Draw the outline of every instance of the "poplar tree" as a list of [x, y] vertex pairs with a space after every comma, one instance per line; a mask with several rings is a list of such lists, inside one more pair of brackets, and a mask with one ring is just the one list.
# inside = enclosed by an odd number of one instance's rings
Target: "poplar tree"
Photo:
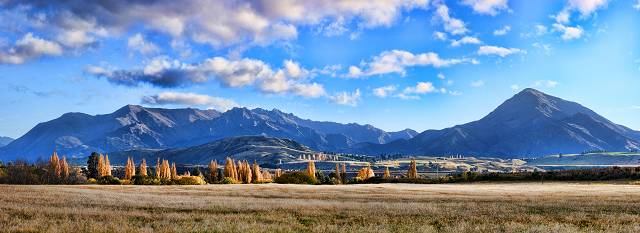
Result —
[[261, 182], [263, 178], [262, 175], [262, 171], [261, 173], [260, 168], [256, 161], [254, 160], [253, 166], [253, 170], [252, 173], [253, 177], [252, 178], [254, 182]]
[[383, 179], [390, 179], [391, 177], [389, 167], [386, 167], [383, 175]]
[[307, 169], [307, 173], [311, 178], [315, 180], [316, 178], [316, 171], [315, 164], [313, 160], [309, 160], [308, 163]]
[[334, 164], [336, 165], [335, 168], [335, 172], [336, 180], [340, 183], [342, 183], [342, 181], [339, 165], [338, 163]]
[[211, 160], [208, 167], [209, 169], [209, 178], [210, 182], [214, 182], [217, 181], [217, 174], [218, 166], [217, 161], [213, 160]]
[[70, 174], [69, 167], [69, 166], [67, 162], [66, 156], [63, 156], [62, 160], [60, 161], [61, 173], [63, 179], [68, 179]]
[[160, 159], [158, 156], [156, 165], [155, 170], [155, 174], [157, 179], [160, 179], [161, 178], [160, 171], [161, 173], [160, 163]]
[[59, 160], [59, 158], [56, 151], [54, 149], [54, 151], [50, 157], [49, 164], [50, 171], [51, 177], [58, 179], [60, 179], [61, 175], [61, 168]]
[[106, 170], [104, 161], [104, 157], [101, 153], [98, 158], [98, 177], [96, 178], [100, 178], [106, 175]]
[[359, 171], [356, 177], [360, 179], [361, 180], [365, 180], [371, 178], [375, 176], [375, 174], [371, 168], [372, 167], [368, 166], [359, 170]]
[[348, 183], [346, 182], [347, 180], [346, 164], [347, 163], [342, 163], [342, 175], [341, 173], [342, 183]]
[[408, 171], [407, 176], [409, 179], [417, 179], [418, 177], [417, 169], [417, 165], [415, 159], [412, 159], [412, 160], [409, 167]]
[[139, 168], [139, 172], [140, 176], [147, 176], [147, 167], [146, 160], [143, 158], [142, 160]]
[[176, 179], [178, 178], [176, 164], [174, 163], [176, 162], [172, 163], [171, 168], [171, 179]]
[[161, 167], [161, 171], [160, 175], [162, 179], [171, 179], [171, 170], [168, 160], [165, 160], [163, 159]]
[[277, 170], [276, 168], [274, 175], [274, 179], [276, 179], [281, 176], [282, 176], [282, 169], [278, 168]]
[[224, 171], [223, 173], [224, 177], [226, 177], [230, 178], [234, 180], [238, 180], [235, 164], [235, 162], [229, 157], [227, 157], [225, 163]]
[[134, 175], [135, 177], [135, 165], [133, 161], [133, 158], [129, 157], [128, 157], [127, 162], [125, 168], [125, 175], [124, 179], [130, 180]]
[[105, 154], [105, 164], [106, 174], [107, 176], [111, 176], [112, 175], [111, 166], [108, 158], [108, 154]]

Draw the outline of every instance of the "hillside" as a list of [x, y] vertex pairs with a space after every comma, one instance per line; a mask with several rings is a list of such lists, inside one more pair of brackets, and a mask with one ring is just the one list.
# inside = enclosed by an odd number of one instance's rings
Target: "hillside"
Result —
[[239, 137], [231, 137], [200, 145], [191, 147], [174, 149], [158, 150], [152, 150], [144, 149], [110, 153], [109, 157], [113, 164], [121, 164], [125, 163], [128, 156], [132, 156], [137, 163], [144, 157], [150, 165], [158, 158], [168, 159], [179, 164], [207, 164], [212, 160], [216, 160], [221, 164], [227, 156], [239, 160], [256, 161], [261, 164], [269, 163], [274, 164], [281, 162], [286, 162], [297, 159], [301, 155], [306, 155], [316, 153], [309, 148], [292, 140], [260, 136], [241, 136]]
[[375, 155], [383, 153], [390, 154], [446, 155], [454, 154], [509, 158], [538, 157], [544, 155], [562, 153], [579, 153], [585, 151], [626, 151], [640, 148], [638, 132], [612, 122], [580, 104], [551, 96], [534, 89], [529, 88], [522, 91], [506, 101], [485, 117], [477, 121], [440, 130], [427, 130], [408, 140], [399, 140], [383, 145], [363, 144], [353, 151], [361, 153]]

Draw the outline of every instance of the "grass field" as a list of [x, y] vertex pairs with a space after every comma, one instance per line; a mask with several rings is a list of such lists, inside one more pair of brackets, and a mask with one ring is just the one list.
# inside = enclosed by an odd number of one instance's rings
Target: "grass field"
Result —
[[274, 184], [254, 185], [156, 186], [18, 186], [0, 185], [0, 231], [5, 232], [250, 232], [591, 232], [640, 232], [640, 186], [619, 184], [510, 183], [506, 184], [459, 184], [425, 185], [399, 184], [325, 186], [281, 185]]

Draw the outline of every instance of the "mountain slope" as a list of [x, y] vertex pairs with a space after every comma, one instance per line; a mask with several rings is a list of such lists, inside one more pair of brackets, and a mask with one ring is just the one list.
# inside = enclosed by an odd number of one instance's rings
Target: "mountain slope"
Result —
[[615, 124], [582, 105], [545, 94], [529, 87], [503, 103], [492, 112], [480, 120], [441, 130], [428, 130], [408, 140], [399, 140], [383, 145], [363, 144], [356, 151], [368, 154], [390, 153], [413, 154], [434, 154], [438, 155], [453, 154], [506, 157], [534, 157], [547, 154], [564, 153], [575, 153], [594, 150], [623, 151], [636, 149], [640, 148], [636, 132], [625, 127]]
[[260, 136], [242, 136], [238, 137], [231, 137], [200, 145], [191, 147], [174, 149], [158, 150], [152, 150], [144, 149], [110, 153], [110, 160], [115, 164], [121, 164], [125, 163], [128, 156], [132, 156], [137, 163], [144, 157], [147, 161], [156, 161], [157, 158], [163, 158], [179, 164], [207, 164], [212, 160], [216, 160], [220, 163], [227, 157], [231, 157], [237, 160], [241, 160], [256, 161], [261, 164], [269, 163], [273, 164], [294, 160], [299, 156], [316, 153], [309, 148], [299, 143], [289, 139], [283, 139]]
[[329, 122], [318, 122], [299, 118], [292, 114], [275, 110], [237, 108], [221, 113], [214, 110], [149, 108], [133, 105], [127, 105], [110, 114], [92, 116], [81, 113], [68, 113], [51, 121], [39, 124], [26, 134], [0, 150], [0, 159], [7, 160], [22, 158], [33, 160], [47, 155], [55, 148], [62, 154], [70, 156], [86, 156], [93, 151], [121, 151], [141, 148], [152, 149], [161, 149], [193, 146], [228, 137], [251, 135], [261, 135], [295, 140], [316, 150], [339, 151], [349, 148], [356, 144], [365, 142], [384, 143], [400, 138], [410, 138], [416, 132], [409, 130], [393, 133], [388, 133], [370, 125], [344, 124]]
[[0, 136], [0, 147], [2, 147], [8, 145], [10, 143], [14, 140], [13, 138]]

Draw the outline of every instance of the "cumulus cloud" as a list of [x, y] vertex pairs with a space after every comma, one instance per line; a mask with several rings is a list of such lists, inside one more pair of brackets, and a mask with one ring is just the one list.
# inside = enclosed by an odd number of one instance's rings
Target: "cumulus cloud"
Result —
[[22, 64], [29, 60], [38, 58], [44, 56], [58, 56], [62, 54], [63, 50], [61, 46], [57, 42], [51, 41], [46, 40], [33, 35], [32, 33], [28, 33], [20, 39], [16, 41], [14, 45], [8, 48], [1, 48], [5, 51], [0, 52], [0, 63], [9, 64]]
[[127, 44], [129, 49], [136, 51], [142, 54], [150, 54], [155, 53], [159, 51], [159, 48], [153, 43], [144, 39], [144, 38], [141, 33], [137, 33], [129, 38]]
[[232, 100], [219, 97], [204, 95], [193, 93], [169, 92], [163, 92], [155, 95], [143, 96], [142, 99], [142, 103], [150, 105], [175, 105], [198, 106], [202, 106], [212, 108], [221, 111], [225, 111], [234, 107], [240, 106]]
[[472, 7], [472, 8], [476, 13], [489, 15], [493, 16], [497, 15], [500, 11], [504, 10], [508, 10], [507, 0], [462, 0], [462, 4]]
[[640, 0], [637, 0], [635, 4], [633, 6], [634, 9], [639, 10], [640, 10]]
[[158, 57], [147, 63], [143, 68], [127, 70], [110, 70], [102, 67], [90, 66], [84, 70], [88, 73], [106, 79], [113, 83], [128, 86], [135, 86], [145, 83], [160, 87], [167, 88], [186, 86], [207, 82], [211, 80], [216, 80], [224, 86], [235, 88], [252, 86], [264, 93], [281, 94], [292, 94], [305, 97], [318, 97], [326, 95], [324, 88], [321, 84], [308, 82], [309, 71], [301, 67], [297, 63], [288, 60], [284, 62], [284, 67], [274, 70], [267, 64], [260, 60], [246, 58], [237, 60], [231, 60], [220, 57], [209, 58], [200, 63], [194, 64], [189, 64], [174, 60], [170, 60], [164, 57]]
[[483, 42], [478, 39], [479, 38], [468, 36], [466, 36], [458, 40], [452, 40], [451, 45], [453, 47], [457, 47], [461, 45], [468, 44], [480, 44]]
[[406, 87], [403, 92], [406, 94], [424, 94], [434, 92], [437, 90], [431, 82], [419, 82], [415, 85], [417, 86], [410, 87]]
[[520, 49], [514, 48], [507, 48], [495, 46], [482, 46], [478, 49], [477, 53], [480, 55], [494, 55], [502, 57], [505, 57], [514, 54], [522, 53], [526, 53], [525, 51]]
[[350, 93], [348, 92], [340, 92], [335, 95], [331, 97], [330, 97], [333, 102], [337, 104], [350, 106], [355, 107], [358, 105], [361, 99], [361, 94], [359, 89], [356, 89], [355, 92]]
[[397, 73], [402, 75], [406, 75], [406, 68], [416, 66], [430, 66], [438, 68], [450, 66], [463, 63], [471, 62], [471, 60], [465, 58], [459, 59], [446, 59], [440, 58], [438, 54], [432, 52], [416, 54], [407, 51], [399, 50], [392, 50], [390, 51], [385, 51], [376, 56], [369, 62], [363, 62], [360, 66], [362, 67], [351, 66], [347, 75], [347, 77], [357, 77], [377, 75], [393, 73]]
[[396, 91], [397, 87], [394, 85], [388, 85], [390, 86], [385, 86], [373, 89], [373, 94], [378, 97], [383, 98], [385, 98], [389, 96], [394, 92]]
[[[346, 1], [308, 0], [274, 1], [267, 0], [247, 1], [224, 0], [216, 1], [173, 1], [169, 0], [147, 1], [67, 1], [7, 0], [2, 2], [7, 10], [23, 7], [30, 10], [31, 14], [41, 14], [48, 19], [48, 23], [66, 33], [70, 31], [76, 32], [74, 43], [85, 43], [94, 40], [93, 36], [101, 32], [112, 35], [122, 34], [136, 27], [170, 35], [175, 39], [187, 37], [194, 41], [215, 46], [224, 46], [254, 44], [262, 45], [284, 40], [297, 38], [297, 26], [319, 26], [328, 22], [342, 22], [346, 23], [353, 22], [361, 29], [392, 25], [404, 11], [428, 7], [428, 0]], [[341, 29], [337, 23], [333, 28]], [[71, 23], [64, 20], [73, 19]]]
[[453, 35], [459, 35], [464, 34], [469, 31], [466, 27], [465, 23], [461, 20], [450, 16], [449, 9], [445, 4], [440, 4], [436, 6], [436, 19], [443, 23], [443, 27], [445, 31]]
[[433, 33], [433, 37], [437, 40], [443, 41], [447, 40], [447, 36], [446, 33], [437, 31]]
[[575, 27], [567, 26], [561, 24], [555, 23], [557, 24], [553, 24], [553, 26], [554, 30], [562, 33], [561, 38], [566, 41], [571, 40], [578, 39], [582, 37], [584, 32], [582, 28], [579, 26]]
[[587, 16], [599, 9], [604, 7], [608, 4], [609, 0], [569, 0], [568, 2], [568, 6], [566, 6], [570, 9], [574, 9], [580, 12], [582, 16]]
[[512, 28], [508, 25], [507, 25], [503, 27], [494, 31], [493, 33], [495, 36], [499, 36], [506, 35], [511, 29]]

